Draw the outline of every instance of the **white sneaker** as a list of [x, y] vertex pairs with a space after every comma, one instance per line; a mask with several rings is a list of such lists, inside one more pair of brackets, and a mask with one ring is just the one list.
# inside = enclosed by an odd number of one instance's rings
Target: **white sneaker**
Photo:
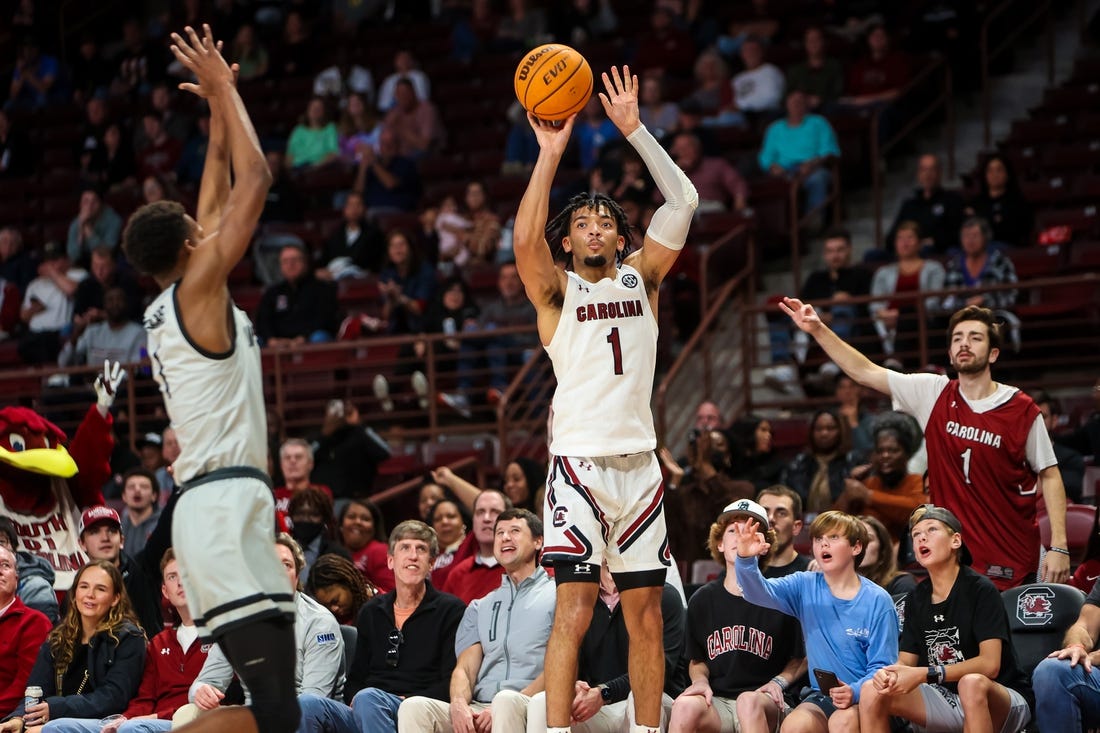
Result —
[[429, 405], [428, 393], [429, 389], [427, 378], [421, 371], [417, 370], [411, 375], [411, 384], [412, 388], [418, 397], [419, 405], [422, 410], [426, 410]]
[[764, 380], [766, 385], [771, 388], [784, 394], [788, 394], [793, 391], [798, 382], [798, 374], [797, 370], [793, 365], [787, 364], [781, 364], [766, 368], [764, 371]]
[[389, 385], [387, 380], [383, 375], [379, 374], [375, 376], [372, 384], [375, 397], [379, 400], [381, 408], [384, 412], [392, 412], [394, 409], [394, 404], [390, 396]]

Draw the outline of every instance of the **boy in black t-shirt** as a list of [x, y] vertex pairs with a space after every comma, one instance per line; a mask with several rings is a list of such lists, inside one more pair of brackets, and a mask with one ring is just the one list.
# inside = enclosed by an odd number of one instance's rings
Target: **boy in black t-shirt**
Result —
[[770, 535], [774, 545], [774, 532], [769, 529], [766, 510], [753, 500], [739, 500], [727, 506], [712, 526], [707, 544], [715, 561], [725, 563], [725, 576], [706, 584], [693, 595], [689, 601], [686, 643], [692, 684], [673, 702], [668, 733], [704, 731], [716, 733], [766, 733], [775, 730], [789, 708], [784, 699], [784, 690], [806, 672], [806, 664], [800, 624], [793, 617], [751, 604], [742, 597], [734, 566], [737, 553], [737, 522], [756, 521]]
[[917, 560], [930, 574], [908, 597], [900, 642], [898, 663], [879, 670], [862, 688], [860, 711], [860, 733], [889, 732], [889, 716], [898, 716], [933, 731], [964, 731], [964, 719], [977, 730], [1013, 732], [1021, 730], [1030, 720], [1033, 700], [1028, 678], [1019, 669], [1010, 639], [1008, 619], [999, 593], [991, 581], [969, 568], [970, 554], [963, 542], [961, 522], [947, 509], [923, 504], [910, 517], [910, 531]]

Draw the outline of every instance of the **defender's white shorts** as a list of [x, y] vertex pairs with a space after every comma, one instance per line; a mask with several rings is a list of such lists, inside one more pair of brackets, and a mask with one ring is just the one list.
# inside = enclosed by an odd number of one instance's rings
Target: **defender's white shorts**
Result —
[[231, 628], [262, 618], [294, 616], [293, 590], [275, 551], [275, 516], [273, 495], [269, 486], [259, 478], [238, 475], [199, 483], [184, 490], [175, 508], [172, 531], [173, 546], [188, 603], [201, 638], [215, 640]]
[[[656, 576], [656, 582], [643, 585], [661, 585], [671, 562], [663, 510], [663, 480], [656, 456], [652, 451], [633, 455], [584, 458], [553, 456], [544, 503], [544, 538], [543, 561], [544, 565], [572, 563], [580, 574], [587, 573], [580, 567], [587, 564], [596, 566], [591, 581], [599, 582], [599, 564], [606, 558], [609, 570], [618, 576], [625, 573], [643, 573]], [[588, 579], [573, 574], [572, 580]]]

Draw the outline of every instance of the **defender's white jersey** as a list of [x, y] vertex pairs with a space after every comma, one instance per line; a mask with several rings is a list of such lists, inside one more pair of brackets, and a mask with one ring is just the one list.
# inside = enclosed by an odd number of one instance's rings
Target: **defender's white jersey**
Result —
[[650, 404], [655, 368], [658, 327], [640, 274], [630, 266], [622, 265], [614, 278], [591, 283], [569, 271], [560, 321], [546, 350], [552, 360], [558, 384], [553, 398], [550, 431], [550, 452], [558, 456], [603, 456], [631, 454], [656, 449], [656, 440]]
[[173, 284], [161, 293], [145, 312], [144, 325], [148, 335], [148, 350], [154, 377], [160, 386], [168, 413], [180, 444], [181, 454], [173, 465], [176, 481], [181, 484], [219, 468], [250, 467], [267, 472], [267, 435], [260, 352], [251, 322], [243, 311], [231, 304], [229, 315], [232, 319], [231, 346], [226, 353], [212, 353], [202, 349], [191, 341], [180, 319], [177, 296], [177, 285]]

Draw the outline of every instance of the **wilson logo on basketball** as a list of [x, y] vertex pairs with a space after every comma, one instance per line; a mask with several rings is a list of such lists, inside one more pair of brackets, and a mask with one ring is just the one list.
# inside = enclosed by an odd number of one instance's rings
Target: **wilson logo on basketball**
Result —
[[558, 49], [558, 47], [553, 45], [545, 45], [536, 49], [526, 57], [517, 74], [517, 81], [526, 81], [534, 65], [541, 57]]

